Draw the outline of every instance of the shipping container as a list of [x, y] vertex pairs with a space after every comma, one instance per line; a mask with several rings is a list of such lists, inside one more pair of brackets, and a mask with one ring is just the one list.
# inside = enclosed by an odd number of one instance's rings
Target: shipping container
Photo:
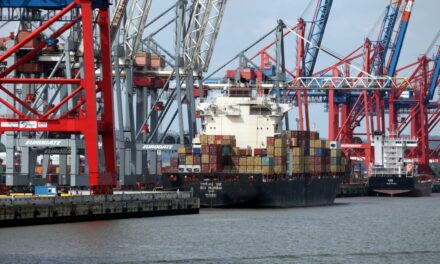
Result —
[[161, 68], [165, 67], [165, 61], [163, 57], [156, 54], [152, 54], [151, 57], [151, 67], [154, 68]]
[[202, 154], [201, 159], [202, 164], [209, 164], [210, 158], [209, 154]]
[[341, 149], [331, 149], [330, 152], [331, 157], [339, 157], [343, 154], [342, 153]]
[[270, 156], [274, 156], [275, 152], [274, 154], [275, 151], [273, 150], [275, 149], [274, 146], [267, 146], [267, 155]]
[[262, 164], [262, 158], [257, 156], [258, 157], [254, 157], [254, 165], [257, 166], [261, 166]]
[[274, 174], [274, 167], [272, 166], [262, 166], [261, 169], [263, 174], [270, 175]]
[[150, 67], [151, 65], [151, 53], [140, 51], [135, 53], [134, 66], [139, 67]]
[[304, 156], [304, 149], [300, 147], [295, 147], [293, 148], [292, 149], [292, 154], [295, 156]]
[[267, 137], [267, 146], [274, 146], [275, 142], [275, 138], [273, 137]]
[[46, 186], [35, 186], [35, 195], [44, 195], [57, 196], [57, 187], [55, 186], [48, 185]]
[[247, 158], [246, 165], [249, 166], [254, 166], [254, 157], [250, 156], [248, 157]]
[[279, 148], [275, 147], [274, 156], [279, 157], [288, 155], [287, 154], [287, 150], [284, 146], [284, 148]]
[[272, 157], [262, 157], [262, 165], [265, 166], [274, 166], [275, 164], [274, 158]]
[[202, 153], [201, 151], [201, 147], [193, 147], [192, 154], [194, 155], [198, 155]]

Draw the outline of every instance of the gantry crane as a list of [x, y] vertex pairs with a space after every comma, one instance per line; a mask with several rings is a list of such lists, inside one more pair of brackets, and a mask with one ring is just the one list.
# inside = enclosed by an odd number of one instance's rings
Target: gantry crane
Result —
[[[29, 138], [37, 132], [46, 132], [55, 136], [59, 134], [75, 135], [80, 134], [84, 137], [84, 142], [87, 160], [90, 189], [92, 193], [111, 193], [115, 183], [115, 150], [111, 79], [111, 65], [109, 19], [109, 3], [105, 1], [71, 0], [46, 1], [36, 0], [0, 2], [0, 8], [12, 10], [16, 8], [22, 8], [39, 14], [41, 9], [54, 11], [53, 16], [37, 17], [31, 16], [31, 20], [43, 20], [39, 26], [8, 49], [0, 57], [1, 63], [24, 47], [28, 48], [28, 52], [3, 71], [0, 78], [1, 90], [7, 97], [12, 98], [13, 104], [2, 98], [1, 103], [11, 111], [11, 116], [1, 118], [0, 122], [4, 125], [0, 127], [1, 134], [7, 131], [27, 133]], [[56, 78], [34, 78], [22, 75], [18, 78], [10, 78], [9, 74], [32, 59], [49, 46], [51, 42], [71, 30], [77, 24], [81, 24], [82, 45], [77, 54], [82, 60], [83, 65], [82, 69], [83, 73], [78, 77], [69, 77], [60, 73]], [[15, 90], [5, 88], [6, 84], [20, 85], [31, 84], [38, 84], [49, 85], [53, 84], [70, 85], [76, 87], [43, 108], [36, 108]], [[95, 78], [96, 58], [94, 53], [97, 46], [100, 50], [100, 68], [102, 73], [101, 78]], [[9, 185], [21, 184], [19, 175], [13, 173], [6, 175]], [[104, 151], [104, 162], [100, 163], [99, 150], [100, 140]], [[62, 113], [60, 109], [69, 102], [70, 106]], [[41, 38], [41, 33], [46, 33], [49, 38]], [[55, 28], [53, 33], [48, 31], [51, 27]], [[93, 19], [95, 13], [97, 20]]]
[[[199, 87], [204, 88], [200, 81], [204, 72], [208, 69], [227, 1], [218, 1], [208, 0], [187, 2], [182, 0], [178, 1], [155, 18], [147, 21], [148, 11], [152, 5], [152, 1], [142, 0], [135, 0], [128, 2], [119, 2], [116, 8], [121, 15], [115, 13], [113, 25], [118, 25], [120, 18], [125, 19], [125, 25], [122, 29], [122, 38], [118, 41], [123, 42], [122, 58], [126, 61], [122, 65], [116, 64], [116, 91], [125, 91], [124, 96], [117, 97], [118, 113], [118, 123], [125, 126], [119, 129], [120, 149], [119, 153], [120, 163], [120, 185], [131, 185], [143, 175], [150, 174], [156, 174], [155, 166], [149, 166], [148, 171], [146, 164], [156, 164], [156, 151], [164, 149], [163, 143], [171, 125], [177, 117], [179, 137], [175, 140], [168, 140], [168, 144], [188, 144], [197, 131], [196, 121], [194, 91], [194, 79], [199, 79]], [[176, 39], [173, 52], [160, 44], [153, 37], [160, 32], [164, 32], [170, 35], [175, 34]], [[153, 32], [146, 31], [150, 25], [159, 23], [161, 18], [175, 9], [175, 17]], [[160, 61], [157, 65], [138, 63], [148, 58]], [[185, 119], [188, 123], [189, 135], [185, 135]], [[177, 149], [177, 145], [165, 147], [165, 149]], [[165, 31], [173, 25], [175, 26], [171, 32]], [[120, 47], [115, 47], [115, 53], [121, 53], [116, 50]], [[125, 97], [125, 109], [122, 101]], [[127, 9], [124, 14], [124, 4]], [[184, 109], [186, 101], [188, 107]], [[125, 112], [125, 119], [121, 114]], [[183, 117], [186, 110], [187, 116]], [[160, 128], [165, 125], [165, 129]]]

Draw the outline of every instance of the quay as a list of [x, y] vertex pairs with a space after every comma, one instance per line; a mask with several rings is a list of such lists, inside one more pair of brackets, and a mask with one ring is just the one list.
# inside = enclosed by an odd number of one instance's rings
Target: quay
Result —
[[200, 206], [199, 198], [195, 197], [189, 192], [116, 192], [111, 195], [82, 195], [60, 196], [4, 196], [0, 197], [0, 227], [9, 227], [13, 226], [45, 224], [113, 219], [160, 216], [190, 214], [198, 214]]

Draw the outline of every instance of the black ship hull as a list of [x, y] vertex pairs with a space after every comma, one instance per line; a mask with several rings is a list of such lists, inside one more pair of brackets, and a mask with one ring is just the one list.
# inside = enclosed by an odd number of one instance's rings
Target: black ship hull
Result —
[[174, 174], [171, 173], [162, 175], [164, 189], [173, 189], [192, 190], [196, 196], [200, 198], [201, 207], [300, 207], [329, 205], [333, 204], [336, 196], [336, 192], [341, 182], [342, 176], [312, 176], [288, 178], [284, 177], [270, 177], [259, 174], [243, 174], [235, 175], [222, 173], [216, 174], [205, 174], [201, 173], [190, 176], [182, 173]]
[[409, 177], [387, 176], [377, 176], [369, 178], [368, 185], [369, 191], [371, 195], [401, 196], [421, 197], [426, 196], [430, 196], [432, 192], [432, 187], [433, 183], [432, 180], [422, 180], [417, 177]]

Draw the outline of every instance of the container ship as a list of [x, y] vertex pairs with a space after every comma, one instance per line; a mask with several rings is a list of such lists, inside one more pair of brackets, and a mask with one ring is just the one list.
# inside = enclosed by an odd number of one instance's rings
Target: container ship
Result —
[[336, 192], [348, 168], [348, 159], [343, 156], [338, 142], [319, 139], [319, 133], [312, 131], [283, 131], [283, 117], [293, 106], [288, 103], [278, 103], [270, 96], [250, 96], [242, 87], [236, 90], [231, 89], [225, 94], [219, 95], [208, 102], [199, 103], [198, 108], [203, 119], [203, 133], [194, 138], [192, 146], [179, 148], [177, 157], [171, 158], [169, 166], [162, 168], [162, 182], [165, 189], [176, 189], [191, 190], [200, 198], [201, 206], [208, 207], [291, 207], [331, 205], [334, 201]]
[[371, 175], [368, 181], [368, 186], [370, 194], [375, 195], [398, 196], [409, 196], [418, 197], [431, 195], [433, 182], [433, 173], [429, 166], [423, 166], [415, 164], [413, 160], [404, 158], [404, 152], [406, 148], [417, 147], [417, 140], [406, 138], [385, 138], [379, 133], [375, 133], [373, 142], [375, 159]]

